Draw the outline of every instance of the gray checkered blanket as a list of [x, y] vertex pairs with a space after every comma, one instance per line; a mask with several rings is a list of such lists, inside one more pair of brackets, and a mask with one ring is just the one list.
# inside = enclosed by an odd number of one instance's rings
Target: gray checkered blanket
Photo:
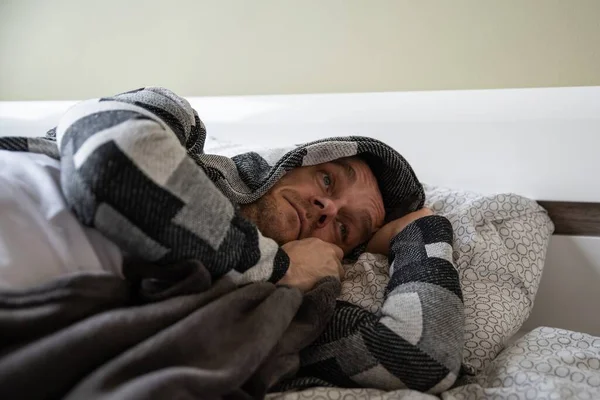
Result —
[[[124, 253], [158, 265], [167, 265], [189, 259], [200, 259], [214, 280], [226, 275], [237, 283], [276, 282], [287, 272], [289, 258], [281, 248], [240, 215], [239, 205], [253, 202], [267, 192], [287, 171], [301, 166], [314, 165], [353, 155], [365, 156], [377, 178], [383, 196], [387, 222], [420, 208], [424, 200], [423, 189], [411, 167], [400, 154], [385, 144], [372, 138], [350, 136], [326, 139], [295, 147], [287, 152], [244, 153], [231, 158], [203, 153], [206, 128], [186, 100], [163, 88], [144, 88], [115, 96], [82, 102], [68, 111], [46, 138], [0, 137], [0, 149], [43, 153], [61, 160], [61, 187], [67, 202], [81, 223], [95, 228], [119, 246]], [[458, 275], [452, 260], [452, 227], [444, 217], [432, 216], [414, 222], [391, 242], [390, 278], [381, 312], [374, 314], [355, 305], [339, 301], [324, 333], [301, 353], [301, 369], [293, 378], [281, 383], [279, 389], [320, 385], [350, 387], [407, 388], [438, 393], [453, 385], [460, 371], [463, 337], [463, 307]]]

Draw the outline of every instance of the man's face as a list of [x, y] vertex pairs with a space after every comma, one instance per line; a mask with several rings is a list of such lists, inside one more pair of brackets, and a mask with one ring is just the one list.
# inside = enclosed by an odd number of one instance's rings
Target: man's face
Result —
[[384, 205], [375, 177], [366, 163], [358, 158], [346, 158], [314, 166], [300, 167], [288, 172], [269, 192], [255, 202], [241, 207], [242, 214], [257, 225], [262, 234], [275, 240], [281, 245], [291, 241], [311, 237], [315, 237], [338, 246], [346, 253], [370, 239], [374, 232], [381, 227], [384, 221]]

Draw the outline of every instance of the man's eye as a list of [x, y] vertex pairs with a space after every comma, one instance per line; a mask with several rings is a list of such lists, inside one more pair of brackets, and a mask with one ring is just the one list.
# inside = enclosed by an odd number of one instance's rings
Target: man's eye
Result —
[[324, 174], [323, 178], [323, 182], [326, 187], [330, 186], [331, 184], [331, 178], [328, 174]]

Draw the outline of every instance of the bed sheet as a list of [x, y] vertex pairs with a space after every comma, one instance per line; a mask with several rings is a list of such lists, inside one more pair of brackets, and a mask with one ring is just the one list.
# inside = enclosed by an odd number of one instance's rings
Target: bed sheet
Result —
[[[441, 399], [448, 400], [492, 399], [497, 400], [564, 399], [600, 399], [600, 338], [583, 333], [547, 327], [539, 327], [516, 341], [499, 354], [485, 370], [476, 376], [462, 379], [458, 386], [441, 394]], [[304, 391], [270, 394], [268, 400], [301, 400], [308, 399], [331, 400], [340, 399], [349, 400], [370, 399], [389, 400], [393, 399], [412, 400], [430, 400], [438, 397], [410, 390], [399, 390], [388, 392], [371, 389], [311, 388]]]

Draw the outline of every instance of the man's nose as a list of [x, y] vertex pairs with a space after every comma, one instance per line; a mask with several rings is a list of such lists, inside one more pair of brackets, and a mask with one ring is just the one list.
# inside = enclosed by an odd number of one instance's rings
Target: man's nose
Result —
[[318, 220], [317, 221], [317, 228], [322, 228], [328, 225], [332, 221], [336, 218], [338, 212], [338, 208], [334, 201], [326, 197], [317, 197], [313, 199], [313, 203], [316, 208]]

